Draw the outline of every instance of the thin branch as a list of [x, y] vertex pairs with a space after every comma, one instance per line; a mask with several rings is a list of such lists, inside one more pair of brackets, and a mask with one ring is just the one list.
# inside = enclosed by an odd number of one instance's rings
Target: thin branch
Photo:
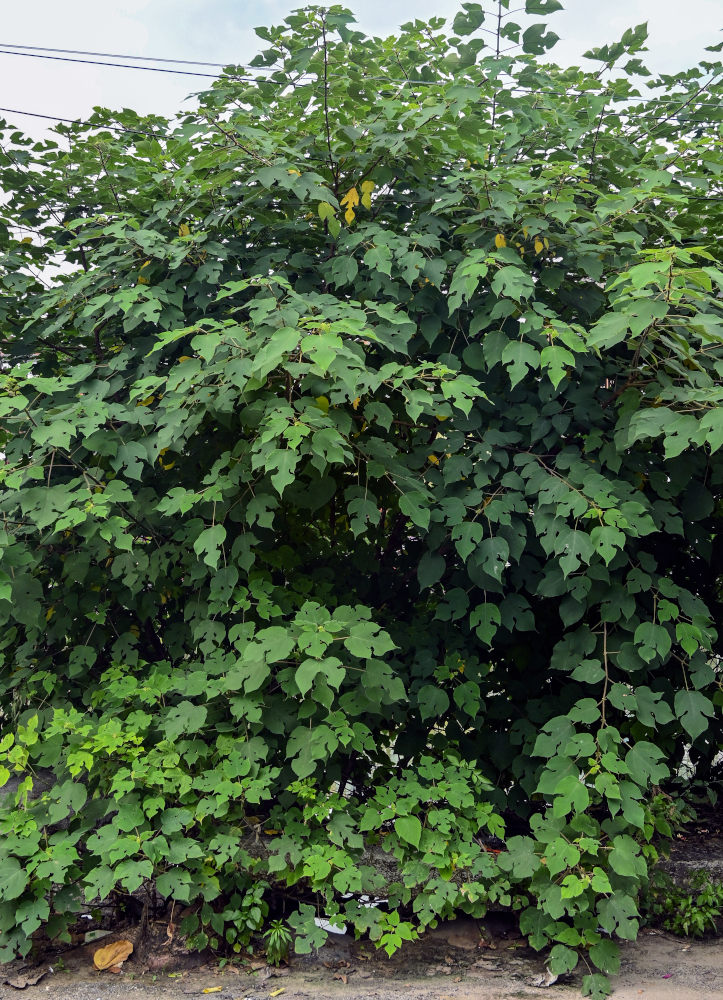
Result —
[[601, 726], [603, 729], [606, 725], [606, 708], [607, 696], [609, 685], [609, 667], [607, 643], [607, 622], [603, 622], [603, 664], [605, 675], [603, 692], [601, 702]]
[[321, 17], [324, 63], [324, 112], [326, 136], [329, 158], [329, 163], [334, 185], [334, 194], [338, 198], [339, 173], [338, 168], [334, 161], [331, 143], [331, 136], [329, 116], [329, 103], [328, 66], [328, 49], [326, 33], [326, 15], [323, 11]]

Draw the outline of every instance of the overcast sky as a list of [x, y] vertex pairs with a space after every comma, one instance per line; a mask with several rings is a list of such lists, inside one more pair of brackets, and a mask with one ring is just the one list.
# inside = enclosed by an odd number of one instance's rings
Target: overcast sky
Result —
[[[230, 63], [248, 62], [262, 45], [252, 31], [255, 26], [279, 23], [287, 13], [302, 3], [279, 0], [24, 0], [4, 0], [0, 41], [7, 43]], [[182, 108], [187, 95], [212, 83], [202, 78], [48, 61], [0, 54], [0, 103], [2, 107], [75, 118], [86, 116], [96, 104], [112, 108], [130, 107], [142, 113], [155, 112], [169, 117]], [[618, 39], [626, 28], [647, 20], [650, 29], [648, 64], [653, 70], [669, 72], [690, 66], [706, 55], [703, 48], [722, 40], [723, 8], [717, 0], [574, 0], [567, 0], [566, 9], [545, 19], [561, 38], [552, 55], [558, 63], [579, 62], [585, 49]], [[451, 0], [361, 0], [346, 3], [355, 13], [362, 30], [372, 34], [389, 35], [405, 20], [438, 16], [452, 18], [460, 4]], [[40, 121], [0, 112], [0, 116], [19, 124], [31, 135], [41, 135], [45, 126]]]

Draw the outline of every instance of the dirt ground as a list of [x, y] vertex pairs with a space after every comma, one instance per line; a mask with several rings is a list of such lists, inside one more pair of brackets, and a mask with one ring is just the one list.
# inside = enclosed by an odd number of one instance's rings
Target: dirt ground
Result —
[[[542, 997], [546, 1000], [570, 1000], [578, 994], [583, 969], [550, 987], [544, 987], [545, 961], [527, 946], [501, 914], [478, 926], [473, 920], [461, 919], [444, 924], [390, 959], [369, 944], [334, 934], [316, 956], [292, 958], [290, 967], [275, 970], [254, 959], [244, 966], [222, 969], [161, 945], [140, 947], [123, 965], [121, 973], [96, 972], [92, 955], [100, 946], [122, 937], [132, 937], [132, 931], [115, 933], [103, 939], [63, 953], [62, 962], [23, 968], [21, 962], [0, 974], [0, 997], [33, 1000], [176, 1000], [191, 996], [211, 995], [219, 1000], [295, 1000], [300, 997], [321, 1000], [495, 1000]], [[624, 946], [621, 974], [614, 979], [614, 1000], [723, 1000], [723, 939], [689, 943], [666, 933], [646, 929], [636, 943]], [[36, 984], [31, 981], [44, 972]]]
[[[273, 969], [251, 955], [238, 964], [220, 969], [218, 962], [187, 952], [179, 941], [168, 938], [168, 919], [153, 920], [147, 927], [115, 925], [102, 939], [0, 968], [0, 1000], [183, 1000], [187, 997], [209, 995], [220, 1000], [292, 1000], [495, 1000], [537, 999], [570, 1000], [579, 996], [584, 967], [548, 987], [543, 956], [530, 949], [509, 914], [490, 913], [482, 923], [464, 917], [443, 924], [389, 958], [367, 941], [355, 942], [352, 936], [331, 934], [326, 944], [313, 956], [292, 956], [288, 967]], [[613, 1000], [723, 1000], [723, 937], [692, 942], [649, 927], [643, 929], [637, 942], [624, 944], [620, 974], [613, 981]], [[723, 840], [720, 829], [708, 829], [678, 840], [667, 866], [676, 880], [683, 883], [691, 871], [706, 866], [718, 881], [723, 874]], [[96, 971], [92, 957], [98, 949], [123, 938], [131, 941], [135, 948], [118, 973]]]

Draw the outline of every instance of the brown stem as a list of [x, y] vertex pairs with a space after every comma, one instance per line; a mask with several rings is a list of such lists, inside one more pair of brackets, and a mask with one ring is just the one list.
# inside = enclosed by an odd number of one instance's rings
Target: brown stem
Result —
[[605, 675], [603, 692], [601, 702], [601, 726], [603, 729], [606, 725], [606, 705], [609, 682], [609, 668], [607, 644], [607, 622], [603, 622], [603, 663]]
[[103, 152], [102, 148], [99, 144], [97, 147], [104, 172], [108, 180], [110, 189], [119, 212], [122, 211], [121, 205], [116, 191], [113, 185], [112, 179], [107, 167], [106, 161]]
[[326, 17], [323, 11], [321, 17], [324, 61], [324, 85], [323, 90], [324, 98], [324, 112], [326, 136], [329, 158], [329, 163], [334, 186], [334, 193], [338, 200], [339, 190], [339, 179], [338, 166], [335, 165], [332, 151], [330, 126], [329, 117], [329, 105], [328, 98], [329, 94], [328, 83], [328, 50], [326, 34]]

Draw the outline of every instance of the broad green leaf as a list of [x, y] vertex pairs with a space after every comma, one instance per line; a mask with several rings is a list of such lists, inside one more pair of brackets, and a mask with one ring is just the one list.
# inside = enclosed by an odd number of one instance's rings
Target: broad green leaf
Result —
[[437, 553], [428, 552], [420, 559], [418, 570], [418, 578], [421, 589], [426, 589], [432, 586], [440, 580], [444, 572], [445, 566], [445, 558]]
[[619, 875], [628, 877], [643, 876], [646, 870], [646, 863], [640, 852], [640, 846], [628, 835], [617, 835], [613, 841], [613, 848], [609, 856], [610, 867]]
[[0, 860], [0, 900], [7, 902], [17, 899], [23, 892], [29, 881], [29, 877], [15, 857], [8, 856]]
[[498, 606], [490, 603], [479, 605], [470, 613], [470, 625], [475, 631], [480, 640], [490, 646], [498, 627], [501, 622], [501, 613]]
[[710, 700], [701, 691], [677, 691], [674, 701], [674, 708], [675, 714], [692, 740], [696, 740], [708, 727], [707, 719], [713, 717], [715, 713], [714, 707]]
[[502, 362], [507, 368], [512, 389], [522, 380], [527, 377], [528, 372], [537, 370], [540, 365], [540, 356], [533, 346], [525, 341], [513, 341], [506, 346], [502, 353]]
[[545, 30], [547, 26], [542, 23], [538, 23], [530, 26], [523, 34], [523, 51], [526, 53], [536, 55], [542, 54], [553, 47], [560, 38], [555, 32]]
[[617, 892], [611, 897], [598, 902], [597, 909], [599, 921], [604, 930], [625, 940], [636, 940], [639, 925], [638, 912], [634, 899], [622, 892]]
[[398, 816], [394, 822], [394, 827], [399, 838], [415, 847], [419, 847], [422, 833], [422, 826], [419, 817], [412, 815], [406, 816]]
[[217, 568], [221, 555], [220, 549], [226, 538], [227, 532], [223, 525], [217, 524], [203, 530], [194, 541], [193, 548], [197, 555], [202, 556], [205, 563], [213, 568]]

